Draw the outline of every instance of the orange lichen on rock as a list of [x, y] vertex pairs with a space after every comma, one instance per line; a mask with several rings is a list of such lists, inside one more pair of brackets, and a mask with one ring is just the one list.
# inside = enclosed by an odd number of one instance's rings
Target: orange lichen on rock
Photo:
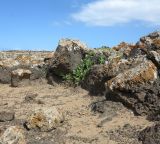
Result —
[[136, 48], [136, 46], [132, 44], [129, 44], [125, 42], [121, 42], [118, 46], [112, 48], [114, 49], [114, 50], [123, 52], [124, 55], [129, 56], [130, 53], [132, 49]]
[[127, 89], [132, 86], [138, 86], [140, 84], [146, 84], [144, 83], [155, 81], [157, 78], [157, 69], [155, 65], [150, 61], [146, 61], [148, 60], [144, 61], [144, 63], [142, 63], [137, 66], [122, 73], [121, 73], [112, 79], [110, 80], [106, 83], [106, 87], [110, 89], [110, 90], [114, 90], [114, 89], [118, 90]]
[[153, 43], [156, 47], [160, 47], [160, 39], [155, 39], [154, 38]]

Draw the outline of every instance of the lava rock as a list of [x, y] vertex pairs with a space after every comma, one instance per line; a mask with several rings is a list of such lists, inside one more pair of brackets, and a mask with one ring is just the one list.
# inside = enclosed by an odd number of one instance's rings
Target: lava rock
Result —
[[54, 56], [50, 61], [49, 69], [50, 73], [53, 73], [59, 76], [66, 74], [73, 71], [81, 62], [81, 61], [85, 54], [86, 49], [87, 51], [87, 46], [78, 40], [65, 39], [61, 39], [63, 40], [60, 40], [57, 48], [54, 54]]
[[107, 80], [106, 87], [106, 97], [107, 99], [111, 99], [115, 101], [119, 101], [126, 105], [128, 107], [132, 109], [137, 113], [135, 114], [146, 115], [150, 115], [149, 114], [159, 110], [160, 99], [159, 96], [159, 85], [158, 72], [156, 67], [151, 61], [145, 60], [144, 62], [140, 64], [135, 67], [125, 71], [124, 72], [119, 74], [115, 77], [108, 81]]
[[103, 94], [105, 90], [105, 82], [108, 78], [107, 71], [108, 71], [108, 67], [105, 65], [94, 65], [91, 69], [89, 73], [86, 75], [85, 79], [82, 83], [82, 87], [88, 90], [89, 90], [90, 94], [99, 95], [103, 95]]
[[11, 85], [12, 87], [16, 87], [20, 84], [18, 83], [24, 79], [28, 79], [29, 81], [30, 77], [30, 76], [32, 72], [30, 70], [26, 69], [18, 69], [11, 72]]
[[160, 144], [160, 123], [155, 124], [154, 126], [148, 127], [142, 131], [140, 132], [139, 136], [139, 140], [142, 141], [143, 144]]

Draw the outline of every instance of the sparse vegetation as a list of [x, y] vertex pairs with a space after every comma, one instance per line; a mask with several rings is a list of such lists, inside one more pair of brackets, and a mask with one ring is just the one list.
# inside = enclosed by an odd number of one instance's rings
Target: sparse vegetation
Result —
[[98, 55], [92, 51], [90, 53], [86, 55], [84, 59], [82, 60], [81, 64], [77, 66], [77, 68], [70, 73], [64, 76], [63, 77], [64, 80], [70, 83], [72, 83], [76, 85], [80, 84], [84, 79], [86, 75], [90, 70], [93, 65], [98, 64], [104, 64], [105, 62], [105, 56], [102, 54], [98, 54]]
[[102, 46], [98, 48], [95, 49], [104, 50], [111, 50], [111, 48], [107, 46]]

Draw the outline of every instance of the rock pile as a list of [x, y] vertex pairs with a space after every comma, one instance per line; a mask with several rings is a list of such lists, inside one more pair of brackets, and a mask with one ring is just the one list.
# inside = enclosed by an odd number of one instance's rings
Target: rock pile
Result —
[[[20, 69], [22, 70], [20, 71], [29, 71], [30, 75], [30, 80], [34, 80], [44, 78], [46, 77], [47, 61], [48, 58], [49, 60], [52, 56], [53, 58], [53, 52], [37, 52], [19, 51], [8, 51], [4, 52], [0, 52], [0, 83], [5, 83], [3, 84], [10, 83], [11, 83], [12, 86], [18, 86], [18, 80], [19, 78], [21, 82], [23, 80], [22, 76], [21, 79], [20, 76], [17, 77], [14, 73]], [[16, 77], [15, 79], [16, 76], [17, 78], [16, 83], [15, 81]]]
[[[43, 60], [38, 58], [33, 59], [33, 56], [28, 56], [20, 55], [13, 58], [1, 59], [0, 64], [0, 83], [11, 83], [11, 86], [18, 87], [21, 81], [26, 80], [33, 80], [41, 78], [47, 78], [49, 83], [54, 84], [58, 81], [64, 80], [64, 76], [68, 80], [72, 81], [72, 79], [80, 81], [80, 85], [94, 95], [101, 95], [105, 94], [106, 99], [122, 103], [133, 110], [137, 115], [146, 115], [153, 120], [160, 121], [160, 81], [159, 77], [160, 73], [160, 32], [155, 32], [141, 38], [135, 45], [133, 44], [122, 43], [116, 47], [110, 48], [89, 49], [85, 44], [77, 40], [65, 39], [60, 40], [54, 55], [50, 53], [50, 55], [43, 57]], [[25, 128], [42, 131], [50, 131], [58, 126], [62, 122], [64, 121], [63, 114], [55, 108], [46, 109], [42, 107], [31, 114], [25, 124]], [[146, 144], [148, 143], [158, 144], [159, 140], [154, 140], [151, 138], [156, 136], [159, 129], [159, 125], [155, 125], [155, 127], [144, 130], [140, 139]], [[12, 128], [5, 131], [0, 141], [4, 143], [8, 133], [12, 136]], [[19, 141], [24, 141], [21, 134], [20, 137], [15, 139]], [[148, 135], [152, 137], [148, 140]]]

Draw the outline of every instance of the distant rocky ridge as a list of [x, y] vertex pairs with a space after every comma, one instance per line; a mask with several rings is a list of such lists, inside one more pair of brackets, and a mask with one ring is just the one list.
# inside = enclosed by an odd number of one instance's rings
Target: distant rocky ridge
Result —
[[[3, 83], [11, 83], [11, 75], [12, 71], [19, 69], [27, 69], [31, 70], [31, 80], [35, 80], [41, 78], [45, 78], [46, 68], [46, 61], [52, 57], [53, 57], [53, 52], [43, 51], [36, 51], [38, 52], [32, 51], [3, 51], [1, 52], [0, 53], [0, 82]], [[14, 85], [13, 82], [12, 84]]]
[[[128, 44], [124, 42], [113, 48], [108, 48], [90, 49], [84, 44], [78, 40], [64, 39], [60, 40], [55, 52], [0, 52], [0, 83], [11, 83], [11, 85], [16, 87], [25, 79], [32, 81], [37, 79], [46, 78], [50, 84], [55, 84], [58, 82], [62, 81], [64, 77], [72, 81], [77, 80], [82, 87], [87, 90], [93, 95], [105, 95], [106, 99], [109, 100], [121, 102], [129, 108], [133, 110], [135, 114], [142, 115], [147, 115], [150, 120], [154, 120], [159, 121], [160, 119], [160, 77], [159, 79], [160, 71], [160, 32], [155, 32], [143, 37], [135, 44]], [[143, 133], [143, 134], [145, 138], [145, 133]]]

